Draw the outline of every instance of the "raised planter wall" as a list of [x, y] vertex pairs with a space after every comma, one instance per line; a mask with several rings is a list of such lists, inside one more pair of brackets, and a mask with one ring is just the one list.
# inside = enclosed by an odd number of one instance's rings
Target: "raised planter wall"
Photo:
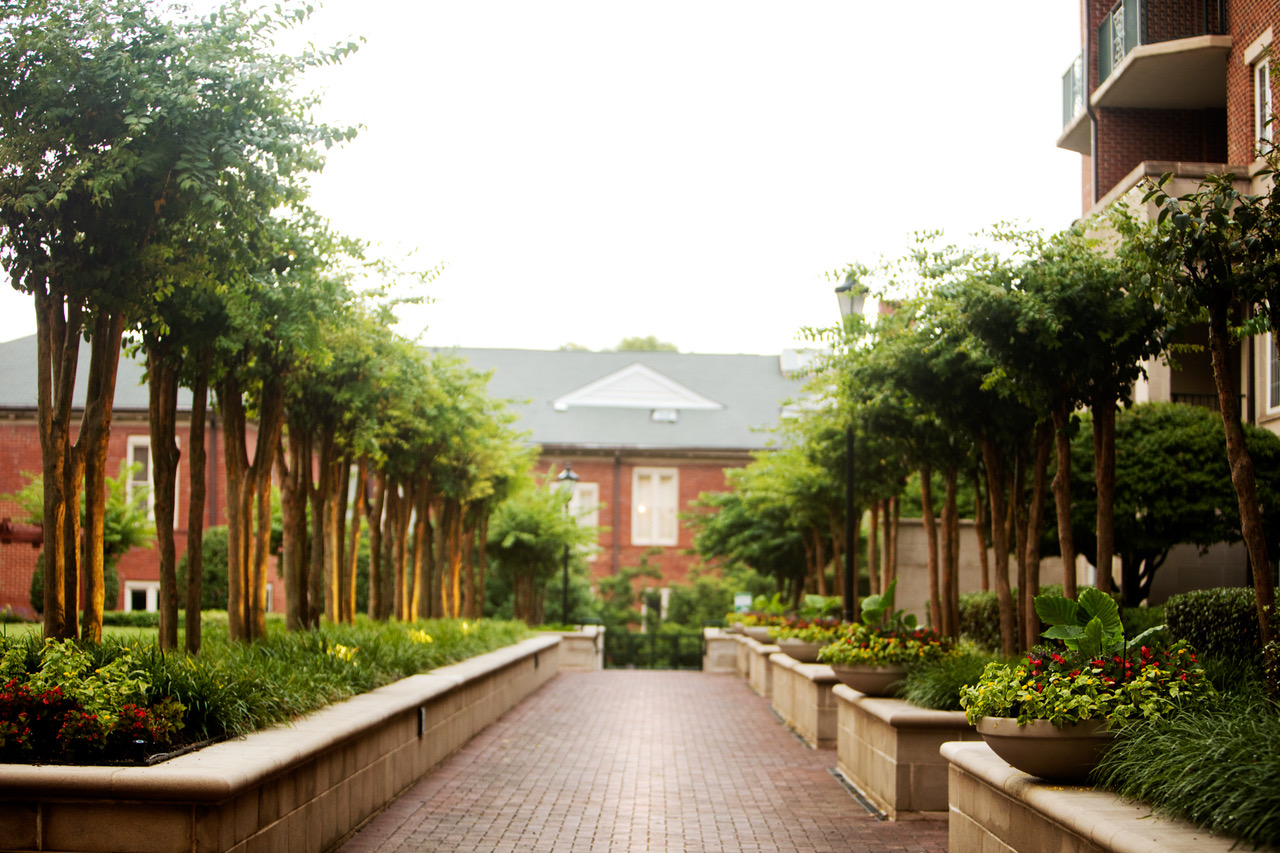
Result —
[[746, 649], [747, 675], [749, 685], [753, 691], [764, 698], [770, 698], [772, 693], [772, 668], [769, 660], [770, 656], [779, 652], [779, 646], [772, 644], [764, 644], [750, 638], [743, 638]]
[[748, 644], [748, 638], [742, 634], [734, 634], [735, 641], [738, 645], [737, 656], [737, 669], [740, 676], [745, 679], [749, 679], [750, 675], [750, 662], [751, 650]]
[[714, 672], [718, 673], [738, 671], [738, 648], [737, 635], [729, 634], [718, 628], [705, 628], [703, 632], [704, 644], [703, 665], [701, 669], [705, 672]]
[[995, 755], [985, 743], [945, 743], [940, 752], [949, 762], [949, 849], [953, 851], [998, 851], [1012, 853], [1039, 853], [1047, 850], [1063, 853], [1219, 853], [1249, 848], [1176, 819], [1156, 815], [1150, 808], [1119, 798], [1114, 794], [1091, 788], [1048, 783], [1014, 769]]
[[604, 639], [605, 627], [598, 625], [586, 625], [573, 632], [556, 632], [561, 638], [559, 667], [561, 671], [587, 671], [603, 669], [604, 653]]
[[96, 853], [246, 853], [250, 851], [293, 851], [315, 853], [332, 849], [451, 753], [552, 677], [559, 668], [560, 637], [543, 636], [395, 683], [330, 707], [295, 722], [219, 744], [149, 767], [87, 767], [0, 765], [0, 850]]
[[[948, 812], [948, 761], [938, 752], [943, 744], [950, 741], [977, 741], [980, 737], [966, 721], [963, 712], [936, 711], [917, 707], [899, 699], [867, 696], [843, 684], [838, 684], [833, 690], [838, 720], [837, 767], [860, 791], [891, 819], [899, 819], [917, 813]], [[980, 850], [985, 848], [952, 847], [951, 850]]]
[[837, 709], [833, 689], [839, 682], [829, 665], [800, 663], [784, 653], [770, 655], [772, 686], [771, 703], [778, 716], [809, 745], [816, 748], [834, 748], [837, 741]]

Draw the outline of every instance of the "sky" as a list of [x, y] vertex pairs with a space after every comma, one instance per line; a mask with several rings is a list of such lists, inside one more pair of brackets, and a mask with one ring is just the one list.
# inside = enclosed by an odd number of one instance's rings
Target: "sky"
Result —
[[[884, 4], [862, 0], [537, 0], [326, 0], [306, 24], [305, 35], [319, 45], [363, 37], [359, 52], [311, 81], [324, 92], [320, 119], [362, 126], [356, 140], [329, 153], [325, 172], [313, 179], [312, 203], [338, 230], [374, 243], [374, 251], [406, 266], [439, 271], [426, 286], [397, 285], [398, 293], [431, 301], [402, 311], [397, 331], [431, 346], [608, 349], [627, 337], [652, 335], [687, 352], [768, 354], [804, 344], [803, 329], [838, 323], [831, 271], [900, 256], [916, 231], [939, 229], [955, 241], [1003, 220], [1055, 232], [1080, 215], [1080, 156], [1054, 147], [1061, 128], [1061, 78], [1079, 50], [1078, 0], [925, 0]], [[4, 287], [0, 295], [0, 341], [34, 333], [31, 299]]]

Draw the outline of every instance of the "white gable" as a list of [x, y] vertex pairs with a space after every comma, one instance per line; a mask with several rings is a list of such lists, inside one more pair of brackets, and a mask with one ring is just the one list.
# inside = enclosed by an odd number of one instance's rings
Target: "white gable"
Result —
[[574, 407], [604, 407], [650, 409], [720, 410], [723, 405], [640, 363], [635, 363], [553, 400], [554, 409], [561, 411]]

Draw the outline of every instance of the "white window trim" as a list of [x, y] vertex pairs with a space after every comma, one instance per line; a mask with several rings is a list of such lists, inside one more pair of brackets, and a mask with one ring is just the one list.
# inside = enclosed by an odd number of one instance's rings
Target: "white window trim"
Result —
[[[583, 482], [579, 481], [569, 502], [569, 512], [575, 519], [580, 527], [598, 528], [600, 507], [599, 494], [599, 484], [595, 482]], [[585, 556], [588, 561], [596, 561], [598, 554], [598, 549], [593, 546], [588, 546]]]
[[[147, 490], [147, 514], [149, 520], [154, 521], [155, 494], [154, 477], [154, 458], [151, 453], [151, 440], [149, 434], [135, 434], [127, 437], [126, 463], [132, 463], [135, 457], [134, 448], [145, 448], [147, 455]], [[181, 490], [178, 486], [181, 474], [181, 462], [175, 471], [174, 516], [174, 530], [180, 529], [182, 519], [180, 503]], [[126, 483], [126, 500], [132, 500], [135, 484], [132, 478], [127, 478]], [[180, 448], [181, 438], [176, 436], [175, 440]]]
[[[1271, 79], [1270, 63], [1268, 54], [1273, 40], [1273, 29], [1269, 28], [1243, 52], [1243, 61], [1249, 67], [1251, 83], [1253, 90], [1252, 106], [1253, 118], [1252, 122], [1255, 142], [1270, 142], [1275, 139], [1274, 104], [1274, 83]], [[1265, 88], [1259, 85], [1259, 75], [1265, 70], [1268, 84]]]
[[1280, 377], [1277, 376], [1277, 342], [1274, 336], [1274, 332], [1268, 332], [1265, 337], [1266, 345], [1265, 354], [1265, 382], [1263, 390], [1264, 407], [1267, 415], [1280, 414], [1280, 399], [1273, 399], [1272, 392], [1273, 385]]
[[[125, 581], [124, 586], [124, 611], [129, 612], [158, 612], [158, 597], [160, 585], [158, 581]], [[145, 592], [146, 600], [144, 611], [133, 611], [131, 593], [139, 591]]]
[[[632, 545], [673, 546], [678, 544], [679, 530], [678, 516], [679, 508], [679, 468], [634, 468], [632, 478], [631, 539]], [[651, 477], [655, 487], [654, 500], [657, 504], [661, 499], [657, 492], [656, 485], [662, 477], [670, 475], [674, 482], [675, 502], [672, 507], [657, 506], [651, 507], [639, 501], [640, 482], [643, 477]], [[658, 513], [669, 511], [677, 515], [672, 527], [674, 534], [666, 536], [661, 535], [658, 519]]]

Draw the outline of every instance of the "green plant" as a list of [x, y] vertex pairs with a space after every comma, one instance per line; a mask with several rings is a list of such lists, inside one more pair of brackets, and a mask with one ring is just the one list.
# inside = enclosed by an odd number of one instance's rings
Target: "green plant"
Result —
[[924, 628], [899, 632], [872, 630], [860, 627], [819, 650], [818, 661], [837, 665], [881, 667], [891, 666], [911, 668], [946, 655], [950, 650], [950, 642], [932, 629]]
[[907, 702], [925, 708], [947, 711], [961, 711], [960, 692], [962, 688], [976, 683], [981, 677], [987, 664], [993, 661], [992, 655], [972, 650], [957, 650], [952, 653], [928, 660], [909, 670], [898, 695]]
[[848, 631], [848, 627], [839, 619], [814, 619], [797, 618], [788, 620], [783, 624], [773, 628], [770, 632], [770, 637], [775, 640], [792, 639], [804, 642], [827, 644], [834, 641]]
[[1170, 714], [1185, 702], [1202, 700], [1214, 694], [1213, 686], [1185, 640], [1164, 648], [1142, 644], [1164, 631], [1159, 625], [1126, 642], [1115, 599], [1089, 587], [1081, 591], [1078, 602], [1056, 595], [1040, 595], [1035, 600], [1036, 612], [1048, 626], [1042, 636], [1060, 641], [1060, 647], [1037, 646], [1016, 664], [990, 663], [977, 683], [961, 689], [961, 703], [971, 723], [984, 716], [1016, 717], [1020, 725], [1034, 719], [1045, 719], [1057, 727], [1101, 717], [1115, 724]]
[[1280, 713], [1258, 690], [1222, 698], [1222, 702], [1190, 707], [1167, 717], [1145, 720], [1127, 727], [1103, 759], [1097, 774], [1098, 781], [1107, 788], [1204, 827], [1268, 849], [1280, 844], [1280, 754], [1272, 746], [1280, 741]]
[[[225, 525], [205, 529], [202, 536], [201, 610], [225, 610], [228, 602], [228, 530]], [[177, 562], [177, 582], [180, 606], [184, 606], [187, 586], [188, 554], [184, 552]]]
[[1173, 596], [1165, 604], [1166, 620], [1173, 638], [1185, 640], [1203, 654], [1240, 658], [1256, 661], [1260, 657], [1261, 645], [1254, 590], [1247, 588], [1217, 588], [1191, 591]]

